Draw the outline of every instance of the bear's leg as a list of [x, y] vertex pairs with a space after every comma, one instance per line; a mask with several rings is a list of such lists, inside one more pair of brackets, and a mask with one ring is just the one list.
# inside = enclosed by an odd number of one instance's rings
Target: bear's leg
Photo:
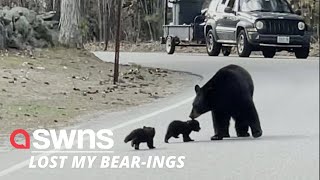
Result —
[[136, 143], [136, 139], [132, 139], [131, 144], [131, 145], [133, 148]]
[[134, 145], [135, 145], [135, 150], [139, 150], [139, 148], [140, 142], [138, 142], [136, 141]]
[[165, 143], [168, 143], [168, 140], [172, 137], [171, 133], [167, 132], [167, 133], [165, 137]]
[[192, 140], [189, 135], [190, 134], [185, 133], [187, 134], [183, 134], [183, 142], [188, 142], [193, 141], [195, 140]]
[[248, 137], [251, 135], [248, 133], [249, 127], [249, 126], [247, 122], [243, 122], [238, 119], [240, 118], [235, 117], [235, 127], [237, 134], [238, 137]]
[[149, 148], [150, 149], [154, 149], [155, 147], [153, 145], [153, 139], [149, 139], [151, 140], [148, 140], [147, 145]]
[[210, 139], [213, 140], [221, 140], [225, 137], [230, 137], [229, 132], [229, 128], [230, 120], [231, 116], [226, 113], [215, 111], [213, 112], [212, 110], [213, 127], [214, 125], [215, 135]]
[[252, 136], [255, 138], [262, 136], [262, 131], [259, 119], [258, 114], [255, 107], [254, 102], [251, 100], [244, 104], [243, 108], [241, 115], [242, 116], [240, 120], [242, 119], [243, 120], [247, 121], [251, 129]]

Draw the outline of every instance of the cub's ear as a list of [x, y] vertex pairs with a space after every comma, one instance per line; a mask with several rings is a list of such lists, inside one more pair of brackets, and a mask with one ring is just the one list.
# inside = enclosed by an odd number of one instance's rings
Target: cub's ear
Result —
[[195, 91], [197, 94], [200, 90], [200, 87], [201, 86], [197, 85], [195, 87]]
[[143, 129], [147, 128], [145, 127], [147, 126], [143, 126]]

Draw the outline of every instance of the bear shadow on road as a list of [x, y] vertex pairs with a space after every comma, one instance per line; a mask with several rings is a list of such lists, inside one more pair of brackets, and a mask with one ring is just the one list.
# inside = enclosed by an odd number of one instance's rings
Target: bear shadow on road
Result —
[[211, 140], [203, 140], [197, 141], [197, 140], [190, 142], [172, 142], [169, 144], [178, 144], [185, 143], [189, 144], [198, 143], [227, 143], [235, 141], [248, 141], [246, 142], [253, 141], [286, 141], [291, 140], [304, 139], [309, 138], [309, 136], [303, 135], [266, 135], [268, 136], [263, 136], [259, 138], [254, 138], [250, 137], [244, 138], [233, 137], [229, 138], [225, 138], [222, 140], [213, 141]]
[[137, 152], [150, 151], [159, 151], [168, 149], [166, 148], [160, 148], [150, 149], [146, 148], [144, 149], [134, 150], [134, 149], [127, 152]]

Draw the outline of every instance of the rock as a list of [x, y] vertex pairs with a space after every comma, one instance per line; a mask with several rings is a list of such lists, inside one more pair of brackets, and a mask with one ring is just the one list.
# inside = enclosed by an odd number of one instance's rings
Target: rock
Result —
[[[58, 28], [56, 29], [48, 29], [48, 34], [49, 36], [50, 34], [51, 38], [50, 44], [53, 46], [59, 44], [59, 31], [57, 30]], [[50, 41], [50, 37], [48, 36], [49, 37], [45, 39], [49, 39]]]
[[21, 34], [22, 35], [24, 39], [28, 39], [26, 38], [30, 35], [32, 27], [31, 26], [29, 22], [25, 16], [20, 16], [18, 20], [15, 23], [15, 25], [17, 33]]
[[29, 46], [40, 48], [44, 48], [52, 46], [56, 43], [58, 43], [58, 38], [59, 34], [58, 29], [58, 22], [56, 18], [51, 21], [44, 22], [43, 18], [47, 19], [54, 15], [54, 12], [50, 12], [46, 14], [37, 15], [35, 11], [26, 8], [20, 7], [15, 7], [11, 9], [6, 7], [1, 9], [0, 10], [0, 49], [8, 48], [25, 49]]
[[49, 11], [51, 12], [46, 12], [42, 14], [41, 14], [37, 16], [44, 20], [49, 20], [47, 21], [53, 20], [54, 16], [56, 15], [56, 11]]
[[21, 16], [21, 15], [25, 16], [28, 22], [32, 24], [35, 21], [36, 17], [36, 12], [23, 7], [15, 7], [9, 10], [4, 10], [4, 11], [6, 14], [5, 18], [11, 21], [12, 20], [12, 16], [17, 17]]
[[87, 94], [98, 94], [99, 92], [99, 90], [95, 90], [97, 91], [88, 91]]
[[21, 49], [25, 49], [26, 45], [22, 42], [24, 42], [24, 40], [21, 34], [17, 34], [17, 35], [9, 37], [7, 40], [7, 46], [11, 48]]
[[136, 78], [142, 80], [144, 80], [144, 77], [141, 75], [137, 75]]
[[44, 21], [43, 23], [47, 28], [52, 29], [57, 29], [59, 25], [59, 21]]
[[44, 24], [42, 19], [37, 17], [37, 18], [34, 24], [33, 25], [33, 29], [35, 33], [35, 35], [34, 35], [36, 39], [43, 39], [49, 43], [53, 46], [54, 45], [53, 42], [52, 37], [49, 30]]
[[45, 67], [36, 67], [36, 69], [41, 70], [45, 70]]
[[32, 39], [31, 43], [33, 47], [38, 48], [48, 48], [49, 47], [49, 43], [45, 40], [44, 39], [40, 39], [32, 38]]

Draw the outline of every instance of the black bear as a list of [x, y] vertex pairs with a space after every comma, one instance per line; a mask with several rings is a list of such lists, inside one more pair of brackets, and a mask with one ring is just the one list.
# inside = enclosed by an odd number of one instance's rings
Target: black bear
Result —
[[126, 137], [124, 141], [126, 143], [130, 141], [131, 141], [131, 146], [135, 148], [137, 150], [139, 150], [139, 147], [140, 143], [145, 142], [146, 142], [149, 149], [153, 149], [155, 148], [153, 144], [153, 139], [155, 135], [155, 129], [152, 127], [148, 127], [144, 126], [143, 128], [139, 128], [134, 130], [127, 136]]
[[168, 143], [168, 141], [171, 137], [178, 138], [181, 133], [183, 136], [183, 140], [184, 142], [195, 141], [191, 139], [189, 135], [193, 131], [199, 132], [201, 128], [200, 127], [199, 122], [195, 120], [190, 120], [186, 122], [175, 120], [177, 121], [174, 121], [169, 124], [167, 132], [165, 138], [165, 143]]
[[251, 128], [252, 136], [256, 138], [262, 136], [262, 131], [258, 115], [253, 100], [254, 87], [252, 78], [249, 73], [242, 67], [235, 65], [229, 65], [219, 70], [201, 89], [198, 85], [195, 86], [196, 96], [193, 103], [193, 107], [190, 116], [190, 118], [194, 119], [207, 112], [212, 111], [212, 117], [215, 134], [210, 140], [221, 140], [225, 137], [230, 137], [229, 132], [229, 125], [231, 117], [235, 120], [235, 127], [238, 137], [247, 137], [251, 135], [248, 132], [249, 127]]

